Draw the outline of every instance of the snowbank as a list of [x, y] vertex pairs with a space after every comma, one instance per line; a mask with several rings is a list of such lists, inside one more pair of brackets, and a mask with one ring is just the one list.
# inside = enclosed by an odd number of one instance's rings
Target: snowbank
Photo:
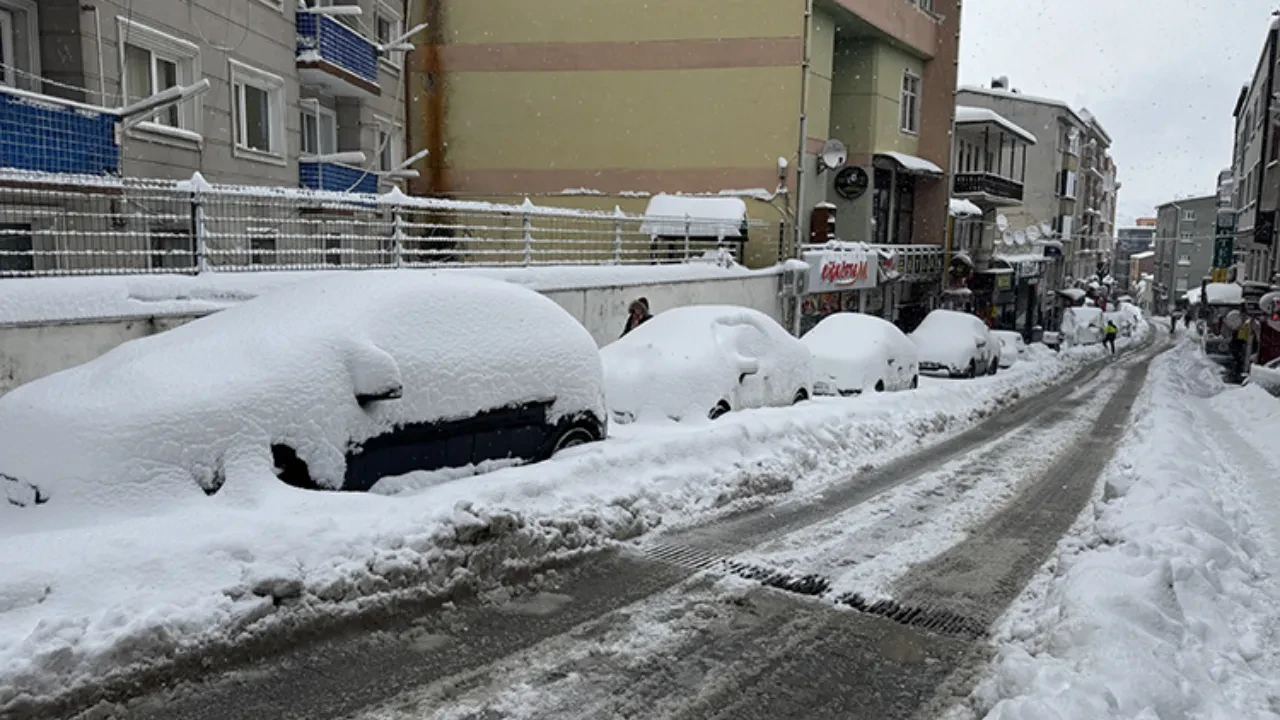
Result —
[[[0, 285], [0, 325], [7, 324], [211, 313], [263, 294], [321, 276], [377, 271], [326, 270], [289, 272], [212, 272], [196, 276], [178, 275], [150, 275], [7, 279]], [[737, 265], [726, 268], [702, 261], [681, 264], [577, 267], [563, 266], [520, 268], [451, 268], [436, 271], [501, 279], [542, 292], [558, 290], [720, 279], [778, 273], [776, 269], [752, 271]], [[428, 272], [414, 269], [398, 272]]]
[[101, 517], [97, 525], [15, 536], [0, 530], [0, 716], [27, 698], [63, 692], [94, 680], [243, 641], [261, 633], [293, 627], [308, 620], [358, 612], [393, 598], [441, 597], [495, 584], [505, 571], [543, 563], [665, 527], [685, 525], [779, 497], [810, 497], [867, 467], [905, 454], [982, 420], [1016, 398], [1046, 387], [1101, 354], [1097, 348], [1078, 348], [1025, 363], [997, 376], [968, 381], [923, 379], [919, 391], [817, 400], [791, 407], [733, 413], [714, 423], [687, 425], [666, 422], [613, 427], [609, 441], [572, 449], [541, 465], [502, 469], [474, 478], [410, 477], [398, 495], [306, 493], [281, 485], [267, 485], [251, 496], [218, 498], [152, 517]]
[[1082, 718], [1149, 720], [1187, 718], [1277, 718], [1269, 699], [1278, 689], [1272, 636], [1276, 604], [1277, 534], [1264, 543], [1253, 527], [1259, 513], [1278, 517], [1274, 498], [1258, 497], [1259, 487], [1270, 489], [1280, 469], [1271, 448], [1280, 425], [1280, 403], [1254, 388], [1225, 391], [1215, 366], [1205, 362], [1189, 341], [1154, 362], [1148, 384], [1135, 409], [1135, 421], [1106, 473], [1102, 497], [1077, 523], [1043, 573], [1004, 620], [997, 636], [999, 653], [992, 673], [974, 692], [970, 709], [991, 720], [1062, 720]]

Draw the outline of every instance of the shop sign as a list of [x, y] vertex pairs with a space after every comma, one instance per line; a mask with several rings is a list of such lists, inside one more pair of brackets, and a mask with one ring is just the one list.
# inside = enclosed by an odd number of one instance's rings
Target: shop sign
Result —
[[868, 253], [861, 250], [841, 250], [805, 253], [804, 259], [810, 266], [809, 288], [810, 293], [839, 292], [872, 288], [876, 286], [877, 274]]
[[1013, 275], [1009, 273], [1002, 273], [995, 276], [995, 286], [997, 291], [1005, 291], [1012, 290], [1013, 284]]
[[1042, 263], [1031, 261], [1023, 261], [1018, 263], [1016, 270], [1018, 278], [1036, 278], [1041, 275]]

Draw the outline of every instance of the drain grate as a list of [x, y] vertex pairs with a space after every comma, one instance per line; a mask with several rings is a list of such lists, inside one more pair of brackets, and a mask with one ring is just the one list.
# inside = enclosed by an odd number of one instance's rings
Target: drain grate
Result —
[[986, 624], [974, 618], [949, 610], [924, 606], [914, 606], [904, 605], [889, 599], [882, 599], [873, 602], [856, 593], [846, 593], [835, 598], [835, 602], [863, 613], [880, 616], [903, 625], [936, 633], [966, 637], [972, 639], [981, 639], [987, 635]]
[[798, 576], [786, 572], [735, 561], [730, 561], [725, 564], [729, 571], [738, 576], [771, 587], [793, 593], [810, 596], [821, 596], [828, 592], [831, 586], [830, 580], [817, 574]]
[[642, 547], [640, 552], [645, 558], [666, 564], [697, 571], [709, 570], [725, 562], [725, 558], [721, 555], [691, 547], [678, 545], [653, 544]]

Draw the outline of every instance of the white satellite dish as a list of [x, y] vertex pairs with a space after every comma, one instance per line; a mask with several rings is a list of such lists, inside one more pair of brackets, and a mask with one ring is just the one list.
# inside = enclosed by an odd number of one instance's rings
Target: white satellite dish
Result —
[[1025, 233], [1028, 241], [1033, 243], [1039, 240], [1042, 236], [1039, 227], [1032, 225], [1026, 229]]
[[1015, 237], [1013, 233], [1005, 232], [1003, 235], [1003, 241], [1005, 245], [1009, 246], [1013, 246], [1015, 243]]
[[1050, 224], [1046, 222], [1042, 222], [1039, 227], [1042, 237], [1050, 237], [1053, 233], [1052, 228]]
[[998, 214], [995, 219], [996, 226], [1002, 233], [1008, 230], [1009, 222], [1006, 216], [1002, 214]]
[[1016, 245], [1025, 245], [1028, 240], [1028, 235], [1026, 231], [1018, 230], [1014, 235], [1014, 241]]
[[818, 173], [828, 169], [838, 169], [844, 167], [848, 158], [847, 148], [838, 140], [834, 139], [830, 139], [824, 145], [822, 150], [818, 156]]

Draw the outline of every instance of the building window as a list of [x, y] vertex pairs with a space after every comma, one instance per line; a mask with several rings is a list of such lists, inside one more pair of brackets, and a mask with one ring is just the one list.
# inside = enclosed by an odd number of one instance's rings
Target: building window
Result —
[[0, 83], [32, 91], [40, 91], [40, 61], [38, 40], [39, 36], [36, 3], [32, 0], [0, 0], [0, 63]]
[[921, 83], [921, 78], [908, 70], [903, 73], [900, 101], [900, 128], [902, 132], [914, 134], [919, 132], [920, 95]]
[[1190, 256], [1184, 254], [1179, 256], [1177, 263], [1180, 266], [1190, 266]]
[[1182, 231], [1179, 236], [1180, 241], [1185, 242], [1190, 242], [1193, 238], [1193, 233], [1190, 231]]
[[279, 77], [231, 60], [231, 70], [234, 132], [236, 149], [241, 155], [283, 161], [284, 137], [284, 80]]
[[329, 155], [337, 152], [337, 117], [334, 111], [322, 106], [317, 109], [304, 109], [301, 113], [302, 143], [302, 154], [307, 155]]
[[193, 266], [193, 247], [189, 228], [185, 226], [161, 226], [151, 227], [149, 236], [152, 254], [150, 256], [151, 269], [189, 268]]
[[[118, 25], [122, 47], [123, 76], [122, 89], [126, 104], [137, 102], [174, 87], [193, 84], [200, 78], [199, 49], [195, 44], [141, 24], [120, 16]], [[146, 129], [158, 129], [154, 126], [197, 131], [200, 118], [199, 99], [193, 98], [161, 109], [147, 121], [152, 124]]]
[[0, 273], [21, 273], [30, 272], [35, 269], [34, 257], [34, 247], [30, 224], [2, 224], [0, 228], [0, 251], [5, 251], [0, 256]]
[[397, 168], [403, 159], [402, 138], [403, 134], [400, 127], [388, 119], [384, 118], [377, 118], [376, 145], [377, 154], [379, 159], [379, 171], [384, 172], [389, 172]]
[[[386, 3], [378, 2], [374, 23], [377, 42], [381, 45], [386, 46], [403, 34], [402, 22], [398, 14], [391, 9]], [[384, 49], [381, 56], [384, 61], [397, 68], [401, 66], [404, 56], [403, 52]]]
[[1187, 222], [1194, 222], [1196, 218], [1196, 214], [1194, 210], [1183, 210], [1182, 215], [1182, 221]]
[[892, 243], [899, 245], [907, 245], [912, 243], [914, 219], [914, 198], [915, 180], [913, 176], [900, 173], [897, 177], [897, 195], [895, 203], [896, 225]]
[[325, 261], [327, 264], [337, 266], [342, 264], [342, 240], [340, 236], [335, 233], [326, 237], [324, 242], [325, 252]]
[[876, 244], [889, 244], [890, 215], [892, 172], [885, 168], [874, 168], [873, 193], [873, 230]]
[[1175, 282], [1175, 291], [1181, 293], [1185, 293], [1188, 289], [1188, 279], [1184, 277], [1185, 278], [1177, 278]]

